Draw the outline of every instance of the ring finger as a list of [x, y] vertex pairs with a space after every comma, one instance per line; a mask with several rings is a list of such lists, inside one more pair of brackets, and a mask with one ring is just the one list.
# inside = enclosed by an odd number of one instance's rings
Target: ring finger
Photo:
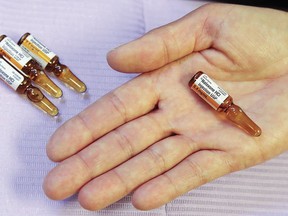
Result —
[[174, 135], [176, 136], [171, 136], [156, 143], [138, 155], [117, 167], [98, 177], [92, 180], [81, 189], [79, 193], [79, 203], [85, 208], [91, 210], [96, 210], [101, 209], [114, 202], [115, 202], [131, 192], [137, 187], [149, 180], [172, 168], [186, 157], [199, 149], [198, 145], [190, 139], [181, 135]]

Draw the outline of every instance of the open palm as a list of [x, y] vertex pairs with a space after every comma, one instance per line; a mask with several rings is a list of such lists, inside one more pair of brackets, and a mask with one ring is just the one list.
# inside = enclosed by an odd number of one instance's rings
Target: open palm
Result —
[[[49, 158], [60, 163], [46, 177], [43, 185], [45, 193], [52, 199], [64, 199], [79, 191], [79, 202], [84, 208], [95, 210], [103, 208], [133, 191], [133, 203], [136, 208], [143, 209], [155, 208], [168, 202], [180, 195], [192, 189], [223, 175], [255, 165], [275, 156], [288, 149], [286, 137], [288, 130], [288, 93], [286, 85], [288, 81], [288, 13], [275, 10], [224, 4], [209, 4], [168, 25], [152, 31], [137, 40], [111, 51], [108, 55], [108, 61], [112, 68], [124, 72], [142, 72], [139, 76], [106, 95], [59, 128], [52, 137], [47, 146], [47, 153]], [[263, 134], [255, 139], [227, 121], [189, 89], [188, 82], [198, 70], [205, 71], [234, 98], [235, 102], [262, 128]]]

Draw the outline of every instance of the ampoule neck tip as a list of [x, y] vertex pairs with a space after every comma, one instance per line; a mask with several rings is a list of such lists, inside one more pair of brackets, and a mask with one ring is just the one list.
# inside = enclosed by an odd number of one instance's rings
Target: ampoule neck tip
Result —
[[78, 89], [78, 92], [84, 94], [87, 92], [87, 88], [84, 84], [82, 87]]
[[254, 134], [255, 137], [259, 137], [262, 133], [261, 129], [257, 130], [256, 130]]
[[59, 115], [59, 109], [56, 107], [55, 106], [53, 107], [50, 106], [50, 110], [46, 110], [46, 111], [50, 116], [55, 117]]
[[63, 93], [61, 89], [60, 91], [57, 92], [54, 97], [60, 99], [63, 97]]
[[58, 109], [57, 111], [49, 113], [52, 117], [56, 117], [60, 115]]

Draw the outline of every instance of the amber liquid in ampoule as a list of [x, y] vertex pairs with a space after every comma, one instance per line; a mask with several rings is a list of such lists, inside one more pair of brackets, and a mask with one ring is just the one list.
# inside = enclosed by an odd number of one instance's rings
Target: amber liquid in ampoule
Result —
[[26, 75], [49, 94], [54, 97], [58, 98], [62, 96], [62, 90], [46, 75], [37, 62], [17, 45], [13, 40], [5, 35], [1, 35], [3, 36], [0, 36], [0, 54], [5, 57], [6, 61], [7, 60], [15, 67]]
[[59, 112], [57, 107], [47, 99], [39, 89], [31, 84], [31, 80], [23, 75], [12, 66], [5, 60], [1, 57], [0, 58], [0, 79], [4, 81], [4, 82], [18, 93], [21, 94], [26, 94], [26, 95], [31, 102], [40, 109], [46, 113], [47, 113], [52, 116], [57, 116]]
[[52, 52], [44, 45], [32, 35], [29, 33], [25, 33], [21, 38], [18, 43], [21, 47], [24, 50], [32, 56], [41, 66], [46, 72], [53, 73], [57, 78], [70, 87], [76, 91], [82, 93], [86, 91], [87, 90], [86, 86], [80, 79], [75, 76], [69, 68], [65, 65], [60, 63], [59, 58], [57, 55]]
[[227, 118], [238, 126], [244, 130], [249, 134], [253, 136], [261, 136], [261, 131], [260, 127], [253, 122], [244, 112], [240, 107], [234, 104], [233, 99], [229, 94], [220, 87], [210, 78], [204, 72], [198, 71], [192, 78], [189, 83], [189, 87], [195, 92], [211, 106], [216, 110], [220, 112], [224, 112]]

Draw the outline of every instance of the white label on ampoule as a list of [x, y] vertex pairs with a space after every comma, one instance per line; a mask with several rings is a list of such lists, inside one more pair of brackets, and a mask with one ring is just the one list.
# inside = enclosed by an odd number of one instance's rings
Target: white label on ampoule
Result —
[[[193, 88], [195, 89], [198, 94], [206, 101], [207, 101], [216, 111], [219, 107], [225, 100], [229, 95], [211, 79], [205, 74], [202, 74], [194, 83], [192, 87]], [[200, 95], [197, 91], [201, 91]]]
[[0, 43], [0, 53], [4, 56], [16, 67], [20, 70], [33, 58], [30, 56], [21, 49], [11, 38], [7, 37], [5, 37]]
[[20, 46], [21, 46], [21, 48], [31, 55], [41, 66], [44, 70], [47, 65], [56, 55], [56, 54], [52, 52], [44, 45], [38, 40], [33, 36], [30, 34], [29, 36], [25, 38], [25, 39]]
[[16, 91], [19, 86], [24, 80], [24, 79], [23, 75], [22, 75], [10, 65], [4, 60], [5, 59], [0, 58], [0, 78], [11, 87]]

